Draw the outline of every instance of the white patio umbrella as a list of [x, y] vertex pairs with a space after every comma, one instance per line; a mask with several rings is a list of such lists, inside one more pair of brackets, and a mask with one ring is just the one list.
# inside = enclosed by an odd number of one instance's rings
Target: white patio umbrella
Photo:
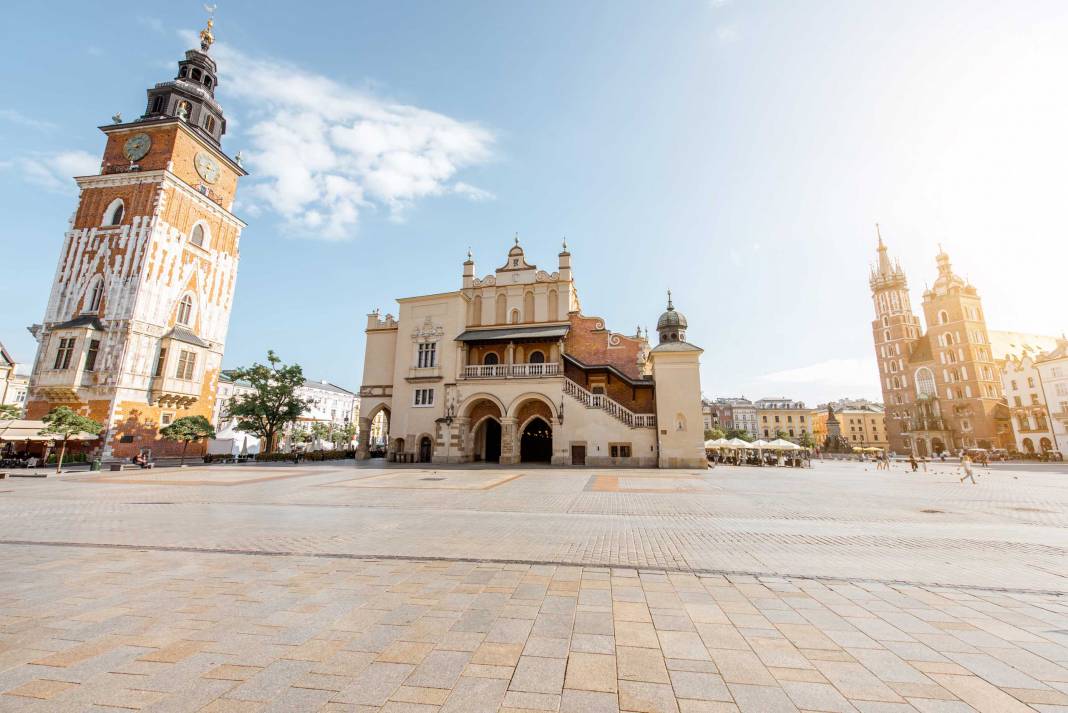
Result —
[[773, 441], [769, 444], [769, 447], [774, 447], [778, 450], [801, 450], [802, 448], [796, 444], [780, 438]]

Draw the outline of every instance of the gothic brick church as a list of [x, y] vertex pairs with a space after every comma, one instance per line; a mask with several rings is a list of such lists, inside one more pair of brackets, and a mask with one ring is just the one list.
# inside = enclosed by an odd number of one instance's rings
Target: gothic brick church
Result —
[[912, 310], [906, 277], [899, 263], [890, 260], [886, 246], [879, 234], [876, 265], [871, 269], [870, 282], [875, 311], [872, 327], [885, 408], [889, 448], [895, 452], [926, 456], [963, 448], [1008, 448], [1014, 445], [1008, 409], [1004, 402], [1000, 375], [977, 288], [952, 271], [949, 256], [941, 249], [936, 258], [938, 274], [932, 286], [923, 293], [924, 324]]

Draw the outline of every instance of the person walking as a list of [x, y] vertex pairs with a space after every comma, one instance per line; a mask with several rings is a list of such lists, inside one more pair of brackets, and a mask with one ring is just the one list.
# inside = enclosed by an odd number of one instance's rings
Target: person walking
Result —
[[965, 479], [970, 479], [973, 484], [977, 484], [972, 467], [972, 459], [966, 454], [961, 457], [960, 466], [964, 470], [964, 474], [960, 479], [962, 485]]
[[918, 463], [914, 454], [910, 455], [909, 462], [914, 473], [918, 470]]

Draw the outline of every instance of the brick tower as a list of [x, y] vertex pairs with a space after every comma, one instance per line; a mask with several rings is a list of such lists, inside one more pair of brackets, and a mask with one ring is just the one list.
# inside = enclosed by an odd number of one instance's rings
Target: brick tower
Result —
[[1000, 376], [995, 364], [977, 289], [952, 271], [948, 254], [941, 250], [936, 258], [938, 276], [931, 288], [923, 292], [924, 332], [917, 317], [911, 311], [906, 278], [899, 264], [892, 264], [880, 234], [877, 248], [878, 260], [871, 272], [870, 280], [876, 316], [872, 326], [884, 401], [889, 448], [895, 452], [929, 456], [944, 451], [975, 447], [988, 448], [1013, 446], [1008, 410], [1002, 400]]
[[886, 415], [886, 427], [890, 449], [899, 453], [908, 451], [902, 433], [908, 429], [905, 421], [915, 393], [905, 370], [914, 346], [922, 331], [918, 317], [912, 312], [906, 277], [899, 263], [891, 261], [877, 224], [877, 264], [872, 268], [869, 281], [875, 310], [872, 328]]
[[43, 323], [30, 328], [39, 343], [28, 394], [27, 418], [40, 418], [56, 405], [67, 405], [106, 425], [99, 444], [104, 459], [129, 457], [145, 449], [164, 456], [180, 448], [159, 438], [158, 430], [180, 416], [202, 415], [210, 419], [231, 309], [238, 264], [238, 241], [245, 224], [231, 213], [238, 178], [246, 174], [238, 161], [226, 156], [219, 143], [227, 125], [214, 95], [217, 84], [216, 62], [210, 57], [213, 20], [209, 20], [198, 48], [187, 51], [175, 79], [150, 87], [145, 115], [129, 123], [116, 116], [114, 123], [100, 128], [107, 138], [99, 175], [76, 177], [80, 192], [77, 208], [64, 240]]

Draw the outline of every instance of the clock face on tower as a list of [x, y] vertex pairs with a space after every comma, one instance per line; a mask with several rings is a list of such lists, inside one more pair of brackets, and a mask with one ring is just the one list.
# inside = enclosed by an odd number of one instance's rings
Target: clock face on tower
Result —
[[146, 133], [137, 133], [125, 141], [123, 152], [127, 159], [131, 161], [136, 161], [142, 158], [149, 152], [151, 145], [151, 138]]
[[218, 163], [207, 153], [201, 151], [196, 154], [194, 160], [195, 167], [199, 175], [208, 183], [213, 183], [218, 179], [220, 170]]

